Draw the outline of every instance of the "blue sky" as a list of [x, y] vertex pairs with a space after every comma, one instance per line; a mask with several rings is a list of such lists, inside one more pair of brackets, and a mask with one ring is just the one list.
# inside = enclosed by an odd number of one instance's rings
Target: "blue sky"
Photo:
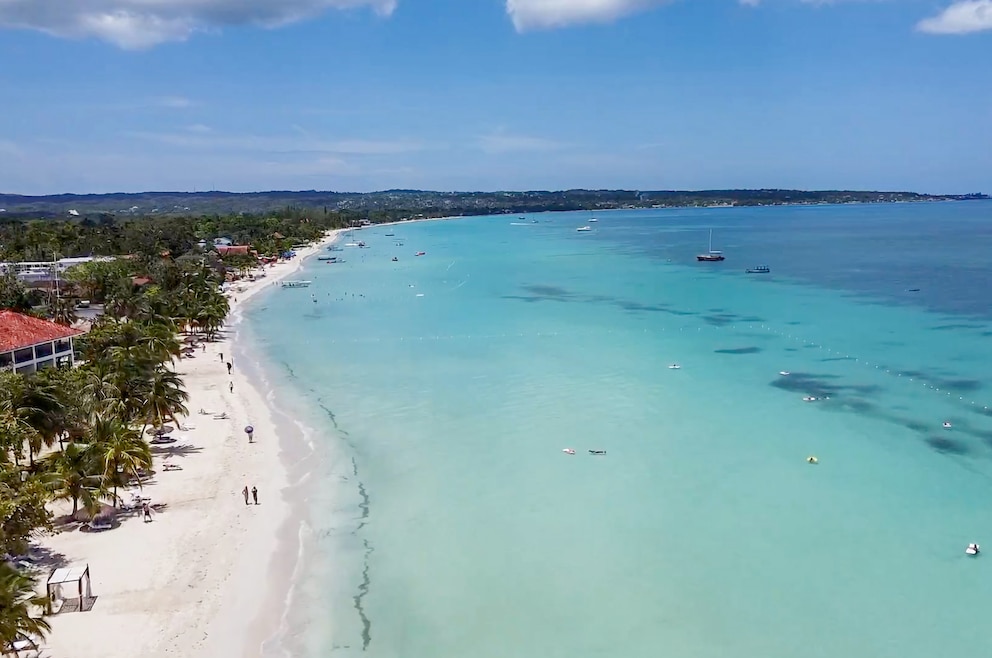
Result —
[[992, 192], [992, 0], [750, 0], [15, 0], [0, 0], [0, 192], [34, 194], [107, 191], [322, 189], [361, 191], [402, 187], [447, 190], [600, 188], [677, 189], [756, 187], [899, 189], [933, 192]]

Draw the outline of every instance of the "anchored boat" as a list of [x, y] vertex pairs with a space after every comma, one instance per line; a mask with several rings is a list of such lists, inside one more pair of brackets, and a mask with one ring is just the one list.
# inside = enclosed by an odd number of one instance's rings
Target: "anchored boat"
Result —
[[716, 251], [712, 249], [712, 230], [709, 231], [709, 248], [706, 253], [697, 255], [697, 261], [708, 262], [723, 261], [725, 258], [721, 251]]

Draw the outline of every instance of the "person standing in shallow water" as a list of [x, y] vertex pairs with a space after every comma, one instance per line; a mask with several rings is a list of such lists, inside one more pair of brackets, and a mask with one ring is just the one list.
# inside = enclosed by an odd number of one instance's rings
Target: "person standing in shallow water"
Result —
[[255, 505], [258, 505], [258, 502], [257, 489], [254, 485], [251, 490], [251, 494]]
[[244, 497], [245, 503], [247, 506], [249, 503], [249, 490], [247, 486], [247, 484], [242, 491]]

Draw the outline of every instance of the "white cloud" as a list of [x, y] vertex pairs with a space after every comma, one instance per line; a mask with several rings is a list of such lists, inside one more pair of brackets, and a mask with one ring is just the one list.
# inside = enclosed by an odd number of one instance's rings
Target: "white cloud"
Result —
[[939, 14], [921, 21], [916, 25], [919, 31], [934, 34], [964, 34], [988, 30], [992, 30], [992, 0], [961, 0], [950, 5]]
[[77, 38], [95, 37], [126, 49], [142, 49], [170, 41], [183, 41], [196, 32], [227, 26], [256, 25], [273, 28], [315, 16], [329, 9], [370, 8], [382, 16], [388, 16], [395, 10], [397, 0], [0, 0], [0, 26], [38, 30], [55, 36]]
[[480, 137], [477, 144], [481, 150], [492, 154], [522, 152], [551, 151], [561, 148], [562, 144], [553, 140], [539, 137], [495, 133]]
[[511, 18], [516, 29], [521, 32], [534, 29], [542, 29], [562, 27], [581, 23], [608, 22], [630, 14], [664, 4], [671, 0], [506, 0], [506, 10]]

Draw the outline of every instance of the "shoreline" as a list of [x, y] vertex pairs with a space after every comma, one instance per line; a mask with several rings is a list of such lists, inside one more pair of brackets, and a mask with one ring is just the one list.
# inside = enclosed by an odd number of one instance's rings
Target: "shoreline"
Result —
[[[66, 527], [40, 539], [38, 544], [67, 566], [89, 564], [95, 603], [91, 611], [48, 617], [53, 629], [44, 643], [44, 654], [82, 658], [131, 658], [138, 656], [242, 655], [248, 657], [261, 656], [263, 643], [276, 634], [283, 617], [271, 611], [284, 607], [298, 559], [299, 535], [303, 510], [294, 497], [303, 438], [287, 427], [257, 372], [259, 367], [238, 337], [245, 307], [256, 295], [299, 271], [307, 261], [352, 228], [329, 231], [317, 244], [298, 251], [295, 259], [264, 268], [266, 277], [250, 282], [237, 282], [228, 289], [232, 307], [223, 331], [190, 359], [177, 360], [174, 366], [189, 393], [188, 416], [180, 420], [176, 443], [163, 447], [153, 446], [154, 472], [139, 491], [152, 499], [153, 519], [149, 524], [122, 514], [120, 525], [109, 532], [92, 533]], [[258, 487], [259, 505], [245, 505], [241, 492], [243, 487]], [[255, 439], [250, 445], [242, 428], [251, 423]], [[166, 473], [160, 466], [167, 460], [182, 467]], [[225, 370], [224, 360], [234, 362], [230, 377]], [[54, 505], [56, 516], [62, 512], [61, 505]]]

